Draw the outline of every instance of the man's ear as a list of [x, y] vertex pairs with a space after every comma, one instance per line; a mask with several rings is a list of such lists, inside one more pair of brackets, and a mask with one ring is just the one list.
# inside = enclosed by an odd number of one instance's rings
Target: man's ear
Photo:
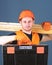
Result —
[[33, 21], [35, 25], [35, 20], [33, 20]]
[[21, 24], [21, 21], [18, 22]]
[[35, 24], [35, 20], [33, 20], [33, 26]]

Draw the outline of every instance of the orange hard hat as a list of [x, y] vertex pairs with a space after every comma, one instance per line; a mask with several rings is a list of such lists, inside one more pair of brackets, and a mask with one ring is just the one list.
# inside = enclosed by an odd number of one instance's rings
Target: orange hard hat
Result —
[[19, 18], [18, 20], [20, 21], [22, 18], [26, 17], [30, 17], [33, 18], [33, 21], [35, 17], [32, 11], [30, 10], [24, 10], [20, 13]]

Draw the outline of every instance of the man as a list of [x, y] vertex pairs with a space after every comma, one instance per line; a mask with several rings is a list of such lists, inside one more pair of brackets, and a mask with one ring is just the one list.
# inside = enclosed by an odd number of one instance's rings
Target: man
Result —
[[[39, 41], [43, 42], [47, 41], [52, 40], [52, 36], [50, 35], [44, 35], [36, 33], [32, 31], [32, 27], [35, 22], [35, 17], [32, 11], [28, 10], [23, 10], [20, 14], [18, 20], [22, 27], [22, 30], [18, 31], [15, 32], [15, 35], [4, 36], [0, 37], [0, 44], [3, 45], [9, 42], [17, 40], [17, 44], [20, 45], [37, 45], [41, 42]], [[47, 28], [46, 27], [46, 29], [47, 29]]]

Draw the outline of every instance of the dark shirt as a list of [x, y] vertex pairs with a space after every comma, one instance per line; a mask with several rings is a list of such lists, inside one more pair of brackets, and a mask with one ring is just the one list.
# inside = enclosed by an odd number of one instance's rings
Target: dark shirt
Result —
[[[32, 40], [32, 34], [30, 34], [24, 33], [30, 38], [28, 39]], [[40, 39], [40, 42], [42, 38], [42, 34], [38, 34]], [[14, 44], [18, 43], [17, 42], [17, 40], [11, 42]], [[11, 35], [16, 35], [16, 33], [10, 33], [12, 34], [8, 34]]]

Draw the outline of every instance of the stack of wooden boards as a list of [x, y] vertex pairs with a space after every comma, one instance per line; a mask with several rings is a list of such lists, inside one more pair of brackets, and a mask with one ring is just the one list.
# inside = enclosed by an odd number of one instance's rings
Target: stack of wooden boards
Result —
[[[17, 31], [23, 28], [21, 26], [19, 23], [15, 23], [5, 22], [0, 22], [0, 31]], [[49, 31], [45, 31], [42, 27], [41, 24], [34, 24], [32, 28], [33, 31], [38, 33], [45, 34], [52, 34], [52, 24], [50, 30]]]

